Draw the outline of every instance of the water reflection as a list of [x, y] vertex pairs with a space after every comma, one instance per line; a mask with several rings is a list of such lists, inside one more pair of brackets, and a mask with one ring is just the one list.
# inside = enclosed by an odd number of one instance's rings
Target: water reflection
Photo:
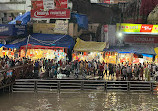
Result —
[[157, 111], [158, 109], [158, 105], [157, 100], [158, 102], [158, 97], [157, 95], [138, 93], [133, 93], [113, 92], [107, 92], [109, 93], [102, 92], [98, 93], [94, 92], [80, 92], [76, 93], [60, 93], [62, 94], [54, 93], [20, 93], [4, 94], [0, 94], [0, 102], [1, 108], [0, 106], [0, 111]]

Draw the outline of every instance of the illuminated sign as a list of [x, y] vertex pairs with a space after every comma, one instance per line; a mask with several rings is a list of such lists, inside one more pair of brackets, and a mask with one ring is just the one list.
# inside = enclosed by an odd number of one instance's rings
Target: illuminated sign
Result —
[[134, 24], [122, 23], [118, 23], [117, 26], [117, 31], [120, 32], [127, 34], [157, 34], [158, 36], [158, 25], [154, 25], [144, 24]]

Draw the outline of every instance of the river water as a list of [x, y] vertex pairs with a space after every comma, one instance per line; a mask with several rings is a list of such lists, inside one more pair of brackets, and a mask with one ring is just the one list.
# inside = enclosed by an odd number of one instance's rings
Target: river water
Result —
[[126, 93], [120, 92], [98, 92], [100, 93], [94, 92], [76, 92], [74, 93], [24, 93], [20, 93], [0, 94], [0, 111], [158, 111], [158, 97], [157, 95], [153, 95], [149, 93], [145, 94], [146, 93], [130, 93], [124, 92]]

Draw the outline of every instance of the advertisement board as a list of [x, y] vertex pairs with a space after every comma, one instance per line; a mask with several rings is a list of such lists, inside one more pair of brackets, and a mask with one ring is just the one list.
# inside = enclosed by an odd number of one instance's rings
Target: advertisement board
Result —
[[55, 33], [66, 34], [67, 34], [68, 30], [68, 20], [63, 21], [65, 20], [56, 20], [54, 31]]
[[43, 2], [44, 10], [51, 9], [55, 9], [55, 4], [54, 0], [43, 0]]
[[158, 37], [150, 36], [125, 36], [124, 38], [124, 42], [127, 43], [133, 43], [136, 44], [134, 43], [139, 44], [157, 44], [158, 42]]
[[103, 28], [104, 26], [104, 32], [108, 32], [108, 25], [104, 25]]
[[0, 24], [0, 35], [3, 36], [12, 36], [13, 34], [13, 25], [3, 24], [4, 25]]
[[60, 10], [51, 10], [47, 11], [37, 10], [31, 10], [31, 18], [46, 18], [61, 19], [70, 19], [70, 10], [68, 9], [62, 9]]
[[154, 34], [158, 35], [158, 25], [143, 24], [134, 24], [122, 23], [118, 23], [117, 26], [117, 32], [121, 32], [127, 34]]
[[55, 2], [56, 6], [55, 4], [56, 9], [64, 9], [68, 8], [68, 0], [55, 0]]
[[50, 34], [54, 34], [54, 32], [55, 24], [51, 23], [34, 23], [33, 26], [33, 33], [37, 33]]
[[[68, 22], [65, 23], [65, 22], [60, 21], [60, 25], [59, 22], [55, 23], [57, 24], [51, 23], [34, 23], [33, 26], [33, 33], [37, 33], [48, 34], [67, 34], [68, 32]], [[61, 26], [62, 24], [62, 27], [59, 28], [59, 26]]]
[[39, 1], [32, 1], [32, 8], [33, 10], [44, 9], [64, 9], [68, 8], [68, 0], [43, 0]]
[[114, 0], [104, 0], [104, 3], [110, 4], [114, 3]]
[[36, 10], [40, 9], [44, 9], [43, 2], [44, 1], [32, 1], [32, 9]]
[[6, 24], [0, 24], [0, 36], [23, 36], [27, 35], [27, 32], [26, 25], [20, 25]]

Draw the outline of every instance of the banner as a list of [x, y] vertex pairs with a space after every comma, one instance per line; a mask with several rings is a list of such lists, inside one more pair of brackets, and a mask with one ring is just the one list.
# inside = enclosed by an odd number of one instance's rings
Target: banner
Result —
[[56, 9], [64, 9], [68, 8], [68, 0], [55, 0], [56, 7], [55, 5]]
[[153, 43], [151, 44], [157, 44], [158, 42], [158, 38], [153, 36], [147, 36], [149, 37], [145, 36], [125, 36], [124, 38], [124, 42], [127, 43], [132, 43], [136, 44], [135, 43], [140, 44], [144, 44], [151, 43], [149, 44]]
[[55, 9], [55, 5], [54, 0], [43, 0], [43, 2], [44, 10]]
[[104, 32], [108, 32], [108, 25], [104, 25]]
[[154, 34], [158, 35], [158, 25], [154, 25], [144, 24], [133, 24], [121, 23], [119, 24], [118, 22], [117, 27], [117, 32], [121, 32], [127, 34]]
[[114, 3], [114, 0], [104, 0], [104, 3], [110, 4]]
[[66, 34], [67, 34], [68, 30], [68, 20], [64, 21], [65, 20], [56, 20], [54, 31], [55, 33]]
[[48, 34], [54, 34], [54, 32], [55, 24], [53, 23], [34, 23], [33, 26], [33, 33], [37, 33]]
[[4, 25], [0, 24], [0, 35], [3, 36], [12, 36], [13, 34], [13, 25], [3, 24]]
[[31, 18], [46, 18], [61, 19], [70, 19], [70, 10], [68, 9], [63, 9], [61, 10], [51, 10], [47, 11], [37, 10], [31, 10]]
[[23, 36], [27, 35], [27, 32], [26, 25], [20, 25], [6, 24], [0, 24], [0, 36]]
[[16, 36], [22, 36], [27, 35], [27, 29], [26, 25], [14, 25], [14, 29], [13, 32], [14, 30], [13, 35]]
[[32, 9], [36, 10], [40, 9], [44, 9], [43, 2], [44, 1], [32, 1]]
[[68, 8], [68, 0], [43, 0], [39, 1], [32, 1], [32, 8], [33, 10], [44, 9], [64, 9]]

